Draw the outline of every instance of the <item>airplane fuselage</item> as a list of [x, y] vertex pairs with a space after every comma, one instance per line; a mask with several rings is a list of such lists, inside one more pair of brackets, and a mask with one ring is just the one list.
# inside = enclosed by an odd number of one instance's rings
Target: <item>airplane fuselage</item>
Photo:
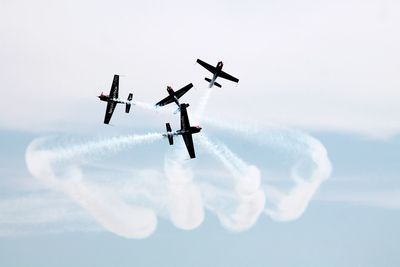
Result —
[[175, 91], [171, 88], [173, 87], [167, 86], [167, 90], [169, 94], [173, 99], [173, 101], [178, 105], [176, 106], [180, 107], [180, 104], [178, 99], [175, 93]]
[[102, 101], [107, 102], [113, 102], [119, 104], [123, 104], [130, 103], [130, 101], [126, 101], [116, 98], [109, 97], [108, 95], [101, 94], [101, 95], [97, 97]]
[[219, 74], [221, 71], [223, 67], [223, 62], [221, 61], [217, 63], [216, 70], [209, 84], [209, 88], [210, 88], [214, 85], [217, 78], [218, 78]]
[[188, 129], [183, 129], [177, 130], [173, 132], [169, 132], [162, 135], [166, 137], [171, 136], [175, 136], [189, 134], [193, 134], [198, 133], [200, 132], [202, 128], [199, 126], [192, 126]]
[[200, 132], [202, 128], [199, 126], [192, 126], [188, 129], [181, 129], [174, 132], [174, 135], [191, 134], [199, 133]]
[[193, 134], [198, 133], [200, 132], [202, 128], [199, 126], [192, 126], [188, 129], [180, 129], [173, 132], [171, 132], [163, 134], [163, 136], [173, 135], [174, 136], [188, 134]]

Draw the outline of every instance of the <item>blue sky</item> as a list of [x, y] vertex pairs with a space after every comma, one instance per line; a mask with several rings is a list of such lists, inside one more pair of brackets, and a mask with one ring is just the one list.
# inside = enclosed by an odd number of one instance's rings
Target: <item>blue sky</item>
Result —
[[[362, 195], [380, 192], [387, 193], [396, 189], [398, 185], [397, 176], [400, 168], [394, 162], [399, 156], [399, 152], [394, 149], [399, 146], [399, 138], [394, 138], [389, 141], [363, 140], [356, 136], [327, 133], [314, 134], [322, 140], [330, 153], [332, 164], [335, 168], [331, 178], [324, 183], [305, 213], [298, 220], [282, 223], [263, 216], [250, 230], [238, 233], [224, 229], [214, 214], [208, 212], [202, 225], [195, 230], [187, 231], [178, 229], [165, 219], [160, 219], [156, 232], [147, 239], [139, 240], [122, 238], [101, 229], [94, 229], [89, 224], [89, 231], [84, 231], [76, 217], [72, 215], [78, 222], [78, 231], [64, 229], [66, 224], [73, 228], [75, 223], [67, 220], [48, 224], [42, 223], [26, 228], [19, 226], [13, 228], [33, 231], [27, 234], [6, 236], [1, 237], [2, 265], [13, 266], [29, 265], [34, 266], [68, 266], [72, 265], [107, 266], [111, 265], [126, 266], [138, 263], [148, 266], [156, 266], [162, 264], [169, 266], [186, 265], [202, 266], [206, 265], [217, 266], [225, 265], [240, 266], [248, 265], [263, 266], [270, 264], [281, 266], [305, 265], [310, 266], [374, 266], [378, 265], [396, 266], [399, 261], [397, 250], [400, 217], [398, 212], [399, 202], [398, 194], [389, 201], [397, 203], [397, 208], [375, 205], [363, 200]], [[34, 136], [15, 132], [2, 132], [2, 147], [7, 145], [5, 140], [12, 140], [16, 143], [12, 154], [7, 156], [2, 155], [2, 161], [20, 170], [13, 180], [22, 180], [22, 174], [29, 175], [22, 159], [26, 147]], [[17, 195], [24, 197], [38, 190], [27, 190], [20, 186], [16, 187], [9, 178], [2, 176], [2, 199]], [[354, 196], [354, 201], [348, 200], [345, 196]], [[2, 229], [6, 228], [6, 224], [2, 223]], [[382, 194], [383, 198], [390, 195]], [[23, 217], [27, 215], [15, 214]]]
[[[397, 252], [400, 199], [399, 166], [400, 148], [398, 113], [400, 56], [398, 49], [399, 4], [392, 1], [322, 1], [317, 4], [310, 1], [227, 2], [152, 1], [147, 3], [119, 1], [51, 2], [7, 1], [0, 4], [0, 78], [3, 96], [16, 101], [3, 101], [0, 111], [0, 265], [9, 266], [188, 266], [399, 266], [400, 260]], [[168, 121], [177, 129], [179, 118], [171, 112], [174, 108], [155, 111], [142, 103], [153, 104], [166, 95], [166, 85], [178, 88], [192, 81], [196, 87], [183, 97], [188, 103], [191, 122], [202, 124], [203, 132], [194, 137], [198, 158], [189, 162], [180, 140], [172, 148], [159, 136]], [[120, 95], [124, 97], [132, 90], [136, 104], [127, 116], [119, 106], [109, 127], [102, 124], [105, 106], [95, 98], [102, 91], [107, 93], [114, 73], [121, 74]], [[221, 81], [223, 88], [208, 90], [204, 77], [209, 74], [195, 63], [196, 57], [214, 63], [223, 59], [226, 71], [240, 78], [239, 85]], [[203, 108], [205, 113], [200, 117], [198, 110]]]

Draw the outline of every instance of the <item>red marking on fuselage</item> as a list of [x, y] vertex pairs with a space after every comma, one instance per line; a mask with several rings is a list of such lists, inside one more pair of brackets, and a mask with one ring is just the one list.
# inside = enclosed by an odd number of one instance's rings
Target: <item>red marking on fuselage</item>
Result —
[[108, 95], [104, 95], [102, 92], [100, 96], [97, 97], [102, 101], [108, 101], [109, 100], [109, 96]]
[[191, 126], [190, 129], [191, 134], [192, 133], [196, 133], [200, 132], [202, 128], [199, 126]]

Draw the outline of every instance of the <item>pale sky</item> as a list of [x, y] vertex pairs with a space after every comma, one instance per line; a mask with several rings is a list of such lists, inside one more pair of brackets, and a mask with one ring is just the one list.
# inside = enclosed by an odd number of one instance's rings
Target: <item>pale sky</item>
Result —
[[[399, 266], [400, 260], [398, 254], [400, 194], [399, 172], [400, 54], [400, 3], [393, 1], [202, 1], [172, 1], [128, 1], [1, 1], [0, 6], [0, 77], [3, 99], [0, 111], [0, 266], [13, 266], [375, 266]], [[157, 111], [147, 108], [166, 96], [167, 84], [177, 89], [191, 82], [195, 87], [181, 99], [191, 104], [188, 110], [192, 122], [202, 124], [202, 133], [193, 137], [198, 158], [189, 161], [180, 139], [173, 148], [157, 134], [164, 131], [166, 121], [175, 129], [179, 127], [179, 115], [172, 114], [175, 106]], [[130, 91], [139, 105], [132, 106], [130, 115], [124, 114], [122, 106], [117, 107], [110, 126], [102, 124], [106, 104], [95, 97], [102, 92], [108, 93], [114, 74], [120, 74], [120, 97], [125, 99]], [[211, 77], [208, 72], [196, 63], [197, 57], [213, 65], [222, 59], [224, 70], [240, 79], [239, 85], [221, 79], [222, 88], [208, 89], [203, 77]], [[204, 118], [195, 117], [199, 108], [205, 108]]]

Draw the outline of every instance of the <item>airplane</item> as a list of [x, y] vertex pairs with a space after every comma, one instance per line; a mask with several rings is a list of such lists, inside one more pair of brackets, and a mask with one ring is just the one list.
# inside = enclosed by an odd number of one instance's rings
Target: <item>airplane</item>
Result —
[[111, 118], [115, 108], [117, 104], [125, 104], [125, 113], [129, 113], [131, 105], [131, 101], [133, 97], [133, 93], [129, 93], [127, 100], [127, 101], [120, 100], [118, 97], [119, 83], [119, 75], [114, 75], [113, 81], [112, 84], [109, 95], [104, 95], [102, 91], [101, 95], [97, 97], [102, 101], [103, 101], [107, 102], [107, 106], [104, 120], [104, 124], [109, 124]]
[[181, 129], [174, 132], [172, 132], [171, 128], [170, 123], [166, 123], [166, 127], [167, 133], [163, 134], [164, 137], [167, 137], [170, 145], [173, 145], [173, 136], [181, 135], [182, 136], [189, 154], [191, 159], [192, 158], [196, 158], [195, 153], [193, 142], [192, 135], [193, 134], [200, 132], [202, 128], [199, 126], [190, 126], [190, 124], [186, 108], [190, 105], [184, 103], [180, 104], [181, 124]]
[[169, 95], [157, 103], [156, 102], [156, 107], [159, 107], [175, 102], [178, 107], [178, 111], [177, 109], [178, 112], [180, 108], [179, 98], [181, 97], [188, 91], [193, 87], [193, 84], [191, 83], [187, 85], [175, 92], [170, 86], [167, 86], [167, 91]]
[[215, 85], [220, 88], [223, 87], [218, 83], [216, 81], [217, 77], [219, 77], [238, 83], [239, 81], [240, 80], [230, 75], [223, 71], [222, 72], [223, 62], [221, 61], [219, 61], [216, 66], [217, 67], [212, 66], [209, 64], [199, 59], [197, 59], [197, 63], [198, 63], [213, 74], [213, 78], [211, 79], [210, 79], [206, 77], [205, 79], [208, 83], [209, 81], [209, 88], [210, 88], [214, 85]]

